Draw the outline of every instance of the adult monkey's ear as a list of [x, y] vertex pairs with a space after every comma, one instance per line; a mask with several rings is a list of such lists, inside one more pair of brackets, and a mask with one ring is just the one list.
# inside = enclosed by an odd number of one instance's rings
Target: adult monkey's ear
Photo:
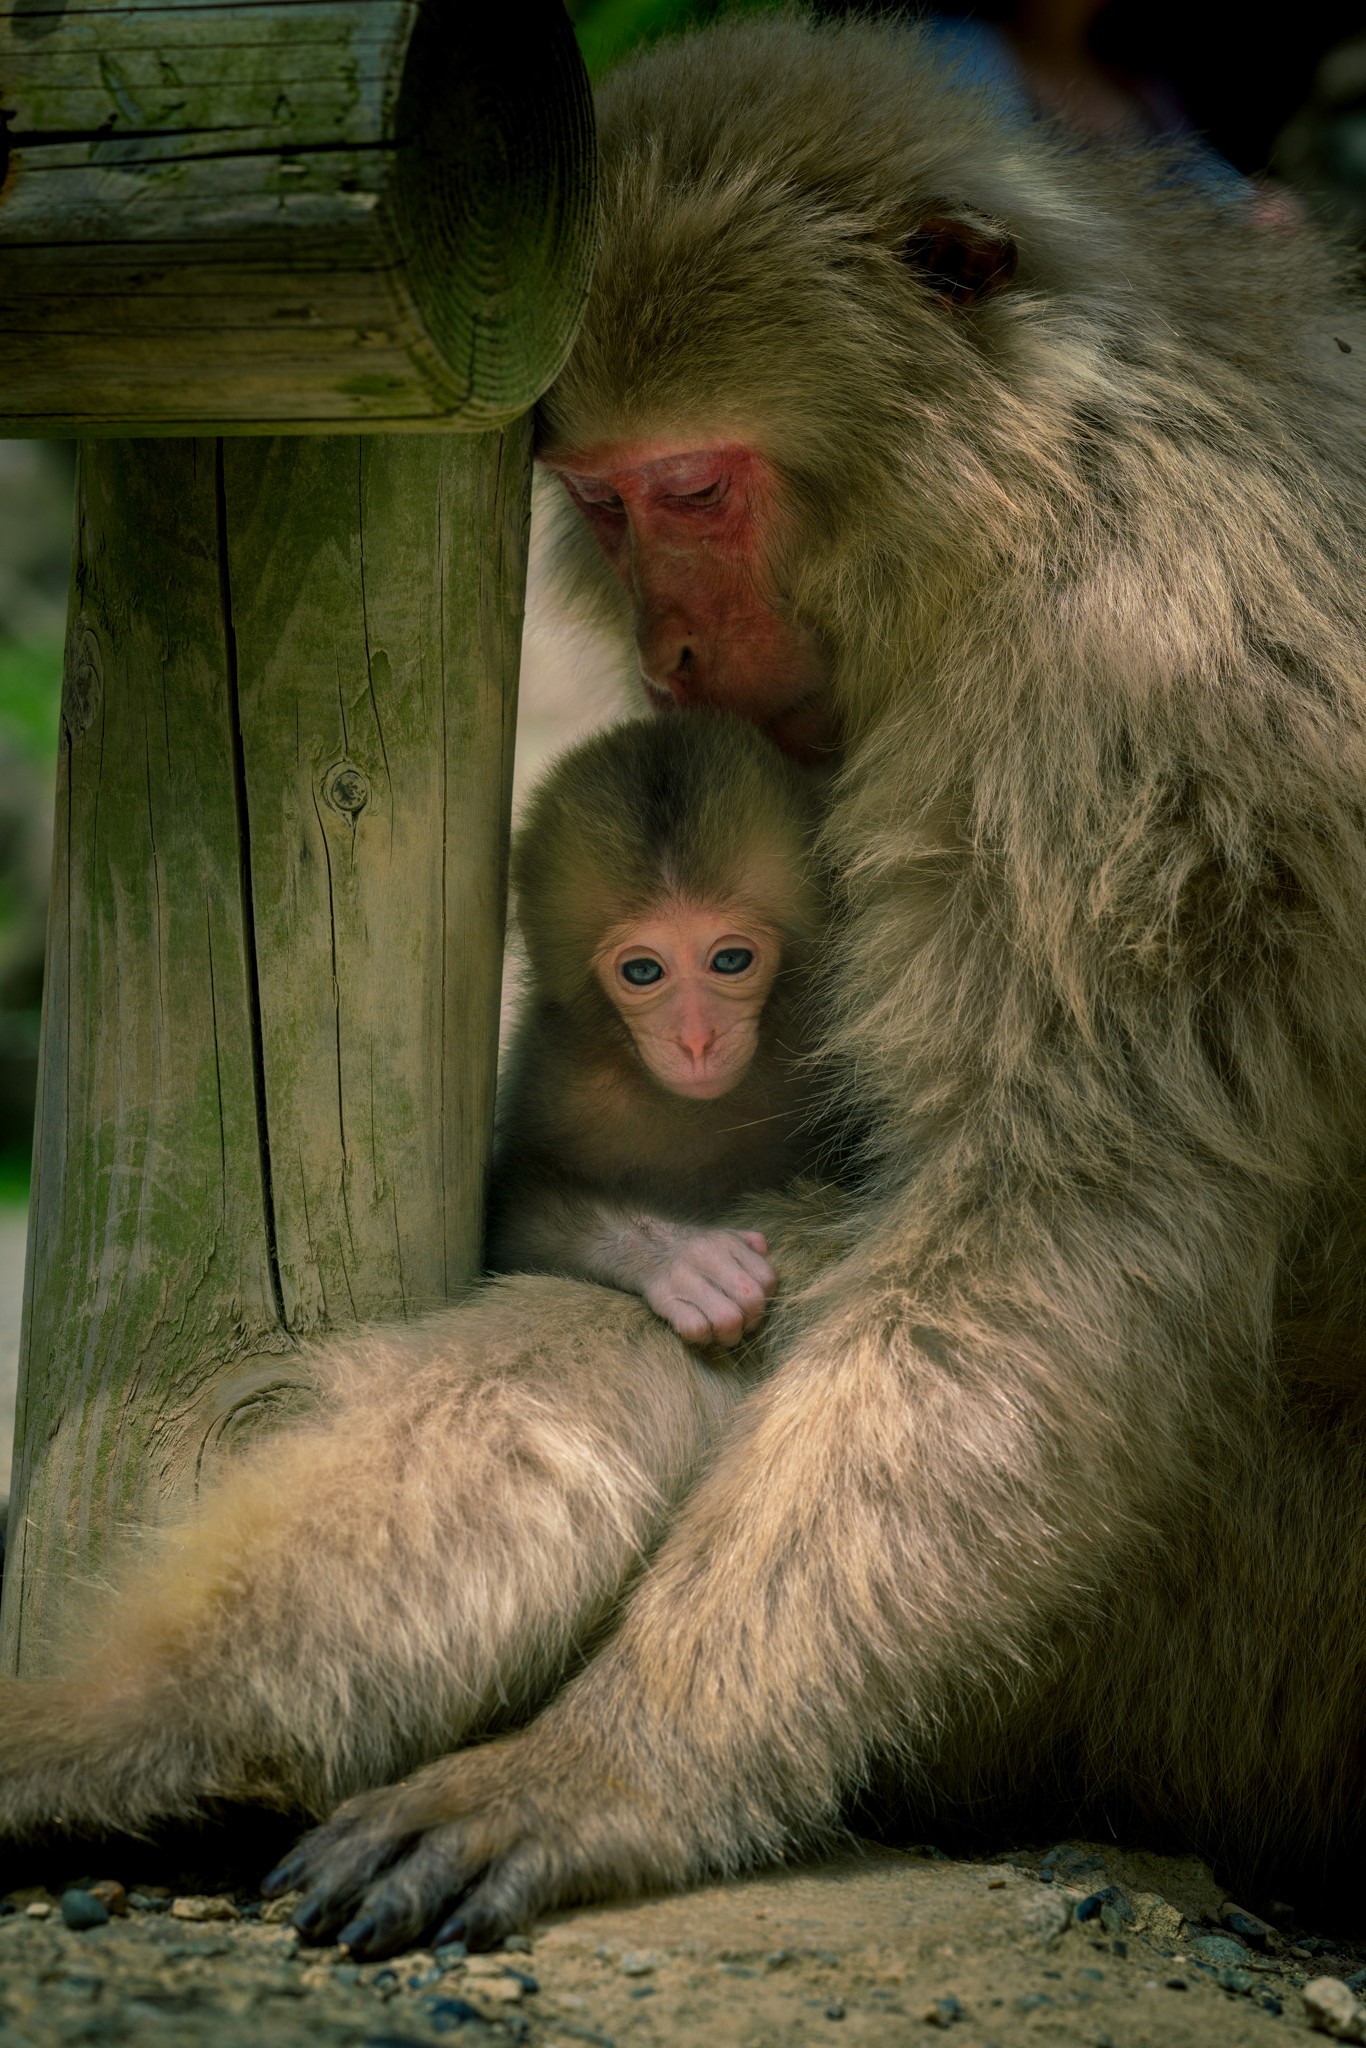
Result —
[[1002, 223], [982, 214], [943, 205], [930, 208], [900, 246], [901, 258], [943, 302], [958, 309], [981, 301], [1007, 285], [1016, 271], [1018, 254], [1014, 239]]

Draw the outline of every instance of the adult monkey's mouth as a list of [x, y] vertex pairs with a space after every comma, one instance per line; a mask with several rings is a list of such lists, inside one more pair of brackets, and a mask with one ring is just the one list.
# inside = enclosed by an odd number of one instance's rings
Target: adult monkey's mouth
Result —
[[[770, 717], [749, 719], [783, 752], [803, 765], [828, 764], [841, 750], [840, 730], [828, 685], [818, 685]], [[739, 717], [749, 716], [741, 704], [712, 705], [681, 703], [669, 692], [638, 672], [639, 685], [652, 712], [663, 715], [685, 712], [693, 708], [732, 710]]]
[[840, 728], [829, 686], [821, 686], [811, 691], [771, 719], [762, 722], [761, 729], [782, 751], [803, 764], [817, 764], [830, 761], [841, 749]]

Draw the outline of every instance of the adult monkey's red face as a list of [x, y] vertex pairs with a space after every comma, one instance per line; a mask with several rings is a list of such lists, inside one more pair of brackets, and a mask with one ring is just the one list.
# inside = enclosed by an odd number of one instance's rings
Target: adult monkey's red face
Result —
[[773, 469], [754, 448], [738, 440], [722, 439], [701, 445], [643, 441], [542, 450], [542, 461], [561, 480], [631, 602], [641, 676], [647, 700], [659, 711], [706, 705], [735, 712], [759, 725], [788, 753], [807, 760], [830, 754], [837, 738], [822, 654], [815, 635], [784, 612], [769, 588], [767, 569], [783, 519]]

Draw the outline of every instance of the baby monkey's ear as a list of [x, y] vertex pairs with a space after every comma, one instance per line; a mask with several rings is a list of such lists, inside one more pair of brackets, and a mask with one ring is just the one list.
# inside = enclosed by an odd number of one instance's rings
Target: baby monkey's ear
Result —
[[933, 293], [955, 309], [976, 303], [1005, 287], [1015, 274], [1018, 260], [1017, 244], [1003, 224], [987, 216], [946, 204], [928, 208], [915, 229], [901, 242], [901, 258]]

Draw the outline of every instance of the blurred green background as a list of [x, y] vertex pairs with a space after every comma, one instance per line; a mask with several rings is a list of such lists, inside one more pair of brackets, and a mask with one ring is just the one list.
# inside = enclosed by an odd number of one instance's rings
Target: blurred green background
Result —
[[0, 1202], [22, 1200], [27, 1190], [33, 1093], [36, 1069], [64, 625], [72, 516], [73, 447], [62, 443], [0, 442]]
[[704, 23], [724, 11], [728, 14], [781, 4], [781, 0], [567, 0], [567, 11], [573, 23], [590, 75], [595, 77], [626, 52], [675, 26], [690, 23]]

